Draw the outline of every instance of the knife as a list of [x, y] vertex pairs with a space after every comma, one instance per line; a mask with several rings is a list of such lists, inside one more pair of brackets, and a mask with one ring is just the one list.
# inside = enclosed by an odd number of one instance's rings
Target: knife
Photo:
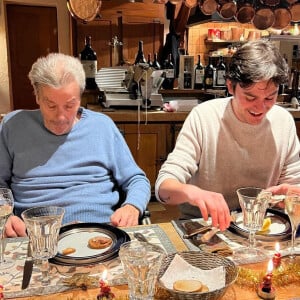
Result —
[[30, 242], [28, 242], [27, 255], [25, 262], [24, 267], [23, 275], [22, 286], [21, 285], [22, 290], [27, 288], [30, 282], [31, 277], [33, 268], [33, 264], [34, 262], [32, 256], [31, 250], [31, 246]]

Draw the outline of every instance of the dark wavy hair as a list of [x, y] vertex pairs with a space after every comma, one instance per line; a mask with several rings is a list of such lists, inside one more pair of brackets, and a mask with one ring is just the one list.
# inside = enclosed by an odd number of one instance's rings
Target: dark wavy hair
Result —
[[248, 87], [255, 83], [262, 81], [271, 81], [275, 84], [278, 85], [287, 83], [289, 68], [284, 58], [277, 47], [272, 42], [265, 39], [261, 39], [255, 41], [247, 42], [238, 49], [231, 59], [226, 76], [232, 83], [234, 90], [238, 83], [243, 88]]

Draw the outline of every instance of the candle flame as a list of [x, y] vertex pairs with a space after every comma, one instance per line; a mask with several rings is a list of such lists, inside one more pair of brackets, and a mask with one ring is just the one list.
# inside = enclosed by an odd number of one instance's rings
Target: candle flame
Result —
[[267, 271], [268, 273], [272, 273], [273, 269], [273, 263], [272, 259], [270, 260], [269, 261]]
[[107, 269], [105, 269], [102, 274], [102, 280], [106, 280], [108, 272]]
[[279, 242], [276, 242], [275, 247], [276, 252], [279, 253], [280, 249], [280, 245]]

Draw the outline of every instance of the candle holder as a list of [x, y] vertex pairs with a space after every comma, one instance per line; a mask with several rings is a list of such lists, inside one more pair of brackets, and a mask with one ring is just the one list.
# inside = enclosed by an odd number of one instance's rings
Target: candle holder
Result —
[[107, 280], [105, 279], [107, 275], [107, 270], [104, 270], [102, 277], [99, 282], [100, 289], [100, 293], [97, 296], [97, 300], [110, 300], [115, 299], [115, 295], [111, 292], [111, 289], [109, 285]]
[[261, 284], [259, 284], [257, 292], [258, 296], [263, 299], [275, 299], [275, 290], [272, 285], [272, 276], [273, 264], [273, 260], [271, 259], [268, 264], [268, 269], [267, 273], [263, 278], [263, 280]]
[[259, 286], [257, 293], [260, 298], [265, 299], [275, 299], [275, 290], [272, 284], [271, 277], [272, 279], [272, 274], [266, 274], [268, 275], [264, 276], [263, 281]]

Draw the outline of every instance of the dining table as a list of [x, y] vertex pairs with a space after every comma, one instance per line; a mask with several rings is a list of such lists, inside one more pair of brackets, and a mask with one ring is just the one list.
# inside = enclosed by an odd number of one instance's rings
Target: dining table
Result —
[[[123, 228], [133, 239], [133, 233], [138, 230], [143, 233], [147, 231], [154, 236], [155, 232], [159, 232], [157, 240], [161, 239], [163, 246], [166, 241], [170, 244], [169, 251], [176, 252], [190, 251], [191, 250], [174, 225], [174, 221], [165, 223], [142, 225], [130, 228]], [[10, 294], [4, 299], [37, 300], [48, 300], [52, 299], [69, 300], [97, 300], [97, 296], [99, 293], [99, 287], [93, 287], [85, 289], [75, 287], [65, 291], [43, 294], [40, 290], [39, 294], [34, 294], [27, 296], [21, 295], [17, 293], [15, 297]], [[256, 289], [251, 288], [239, 283], [237, 280], [227, 288], [220, 300], [250, 300], [261, 299], [258, 295]], [[281, 286], [275, 287], [276, 300], [293, 300], [300, 299], [300, 283], [292, 283]], [[128, 292], [128, 287], [126, 283], [120, 284], [110, 284], [111, 291], [115, 296], [115, 300], [124, 300], [129, 299]], [[243, 269], [262, 271], [267, 270], [268, 261], [259, 262], [243, 265]], [[0, 273], [0, 282], [3, 286], [4, 296], [6, 291], [6, 285], [1, 282], [1, 271]], [[161, 299], [156, 294], [155, 299]], [[169, 299], [174, 299], [170, 297]]]

